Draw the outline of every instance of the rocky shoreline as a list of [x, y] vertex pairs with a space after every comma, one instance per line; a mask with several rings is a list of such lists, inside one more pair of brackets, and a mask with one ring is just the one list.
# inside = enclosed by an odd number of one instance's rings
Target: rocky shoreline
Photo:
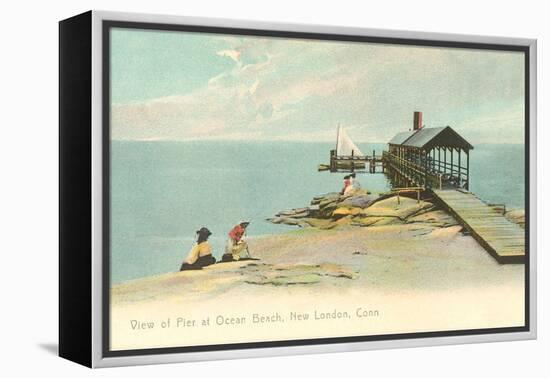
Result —
[[[299, 208], [282, 211], [267, 220], [272, 223], [296, 226], [305, 228], [310, 227], [323, 230], [350, 227], [363, 227], [420, 223], [428, 223], [434, 227], [443, 227], [457, 226], [458, 224], [454, 218], [436, 205], [428, 198], [418, 199], [392, 193], [374, 194], [367, 190], [358, 189], [345, 196], [334, 192], [314, 197], [308, 207]], [[523, 210], [506, 211], [505, 216], [511, 221], [516, 223], [523, 227], [525, 222], [525, 215]], [[503, 209], [495, 207], [495, 212]]]
[[428, 200], [419, 200], [403, 196], [398, 196], [392, 193], [387, 193], [376, 195], [366, 190], [357, 190], [346, 196], [336, 193], [330, 193], [314, 197], [308, 207], [294, 209], [278, 212], [275, 217], [266, 219], [275, 224], [295, 225], [301, 227], [311, 227], [325, 230], [352, 226], [363, 227], [404, 224], [417, 222], [429, 223], [433, 226], [447, 227], [458, 225], [452, 217], [441, 210], [434, 204]]

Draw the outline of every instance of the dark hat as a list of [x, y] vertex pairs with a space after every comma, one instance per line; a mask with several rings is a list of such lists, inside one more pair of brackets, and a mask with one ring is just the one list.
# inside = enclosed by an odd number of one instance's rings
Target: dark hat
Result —
[[196, 234], [207, 236], [207, 237], [211, 235], [212, 234], [209, 229], [205, 228], [207, 227], [202, 227], [200, 230], [196, 231]]
[[249, 225], [251, 223], [248, 221], [241, 221], [240, 220], [239, 225], [244, 226], [245, 226], [245, 227]]
[[350, 175], [346, 175], [345, 177], [344, 175], [344, 179], [349, 179], [350, 177]]

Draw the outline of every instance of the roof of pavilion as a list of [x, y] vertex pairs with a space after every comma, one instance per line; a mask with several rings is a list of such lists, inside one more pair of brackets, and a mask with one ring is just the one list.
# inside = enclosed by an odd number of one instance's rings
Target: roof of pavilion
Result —
[[467, 151], [473, 149], [473, 146], [468, 142], [449, 126], [432, 128], [424, 127], [418, 130], [398, 133], [387, 143], [391, 144], [428, 150], [438, 147], [458, 148]]

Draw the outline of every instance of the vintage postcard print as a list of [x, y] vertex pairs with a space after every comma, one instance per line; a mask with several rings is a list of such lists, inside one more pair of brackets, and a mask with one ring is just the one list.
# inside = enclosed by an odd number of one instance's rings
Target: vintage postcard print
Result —
[[360, 39], [277, 33], [258, 33], [197, 27], [167, 30], [114, 23], [107, 30], [105, 53], [108, 80], [107, 117], [109, 199], [106, 292], [108, 301], [107, 352], [220, 349], [229, 347], [295, 345], [320, 342], [382, 340], [386, 338], [473, 334], [525, 330], [528, 322], [525, 212], [528, 208], [526, 52], [523, 48]]

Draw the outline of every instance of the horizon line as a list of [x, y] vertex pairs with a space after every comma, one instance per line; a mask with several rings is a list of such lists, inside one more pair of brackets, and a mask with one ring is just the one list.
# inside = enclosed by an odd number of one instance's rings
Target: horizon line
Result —
[[[281, 143], [305, 143], [309, 144], [314, 143], [335, 143], [331, 140], [315, 140], [275, 139], [255, 139], [213, 138], [191, 138], [186, 140], [176, 139], [162, 139], [158, 138], [144, 139], [121, 139], [111, 138], [110, 142], [139, 142], [143, 143], [148, 142], [188, 143], [193, 142], [255, 142], [262, 143], [260, 142]], [[500, 145], [504, 144], [511, 145], [525, 145], [525, 142], [479, 142], [471, 144], [478, 145], [483, 144]], [[388, 144], [390, 141], [357, 141], [354, 143], [369, 144]]]

